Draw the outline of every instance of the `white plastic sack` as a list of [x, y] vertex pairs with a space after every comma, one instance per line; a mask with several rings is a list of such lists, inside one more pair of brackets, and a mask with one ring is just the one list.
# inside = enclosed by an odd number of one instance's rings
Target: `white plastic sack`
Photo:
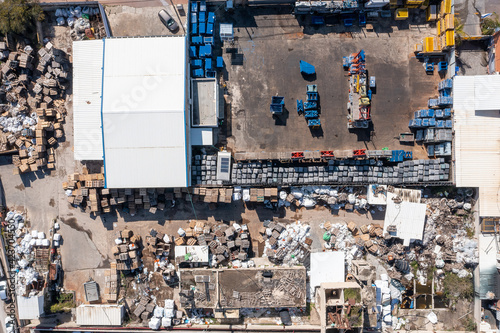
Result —
[[171, 318], [175, 316], [175, 311], [172, 307], [171, 309], [164, 309], [164, 317], [169, 318]]
[[73, 27], [74, 23], [75, 23], [75, 19], [72, 17], [68, 17], [67, 20], [68, 26]]
[[122, 244], [122, 242], [123, 242], [121, 238], [117, 238], [116, 240], [115, 238], [115, 244], [118, 245]]
[[179, 228], [177, 232], [180, 237], [184, 237], [186, 234], [185, 230], [181, 228]]
[[250, 201], [250, 196], [249, 192], [250, 193], [249, 189], [243, 189], [242, 194], [243, 192], [243, 201], [247, 202]]
[[45, 238], [45, 234], [43, 232], [39, 232], [37, 236], [39, 239], [44, 239]]
[[279, 197], [281, 200], [285, 200], [287, 196], [287, 193], [284, 191], [280, 191]]
[[316, 205], [316, 201], [314, 199], [306, 197], [304, 197], [301, 203], [301, 205], [307, 208], [311, 208], [315, 206]]
[[427, 315], [427, 319], [433, 324], [436, 324], [438, 321], [437, 315], [433, 312], [432, 311]]
[[55, 239], [53, 240], [59, 241], [61, 238], [61, 234], [55, 233], [53, 238]]
[[241, 200], [242, 196], [241, 193], [237, 192], [235, 193], [233, 193], [233, 201], [237, 201]]
[[153, 330], [158, 330], [160, 328], [161, 320], [153, 317], [149, 322], [149, 328]]
[[173, 301], [175, 300], [170, 299], [166, 299], [165, 302], [165, 307], [164, 305], [165, 310], [168, 309], [174, 309], [175, 302]]
[[349, 194], [348, 197], [348, 202], [351, 204], [355, 204], [356, 202], [356, 198], [354, 194]]
[[154, 310], [154, 317], [159, 318], [163, 317], [164, 315], [164, 308], [157, 306], [156, 306]]
[[161, 321], [161, 326], [164, 327], [170, 327], [172, 326], [171, 321], [172, 323], [171, 318], [162, 318]]
[[47, 248], [50, 244], [50, 241], [47, 239], [43, 239], [42, 242], [42, 246], [47, 246]]

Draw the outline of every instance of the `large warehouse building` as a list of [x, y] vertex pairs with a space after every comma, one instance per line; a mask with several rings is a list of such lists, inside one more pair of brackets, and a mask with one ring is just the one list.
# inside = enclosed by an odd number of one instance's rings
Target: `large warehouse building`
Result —
[[74, 56], [74, 154], [75, 160], [102, 160], [104, 163], [106, 188], [186, 187], [190, 185], [190, 158], [188, 84], [186, 56], [186, 37], [167, 37], [115, 38], [74, 42]]

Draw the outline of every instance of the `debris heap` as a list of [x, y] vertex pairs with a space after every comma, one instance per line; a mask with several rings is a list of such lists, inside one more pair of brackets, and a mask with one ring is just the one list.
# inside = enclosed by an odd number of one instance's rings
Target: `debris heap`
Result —
[[0, 136], [0, 151], [14, 150], [20, 152], [12, 158], [15, 168], [14, 173], [34, 171], [42, 168], [55, 169], [55, 158], [54, 149], [59, 141], [64, 138], [63, 124], [66, 114], [65, 101], [70, 69], [70, 64], [64, 52], [55, 48], [49, 42], [36, 53], [30, 45], [11, 52], [4, 42], [0, 42], [0, 56], [4, 62], [1, 67], [2, 77], [1, 83], [0, 102], [3, 106], [0, 118], [0, 127], [3, 132]]
[[308, 262], [312, 241], [309, 234], [310, 226], [299, 221], [283, 226], [282, 224], [269, 221], [264, 221], [260, 231], [259, 241], [265, 240], [265, 245], [264, 256], [268, 257], [269, 260], [275, 263], [291, 266], [301, 263], [308, 266]]

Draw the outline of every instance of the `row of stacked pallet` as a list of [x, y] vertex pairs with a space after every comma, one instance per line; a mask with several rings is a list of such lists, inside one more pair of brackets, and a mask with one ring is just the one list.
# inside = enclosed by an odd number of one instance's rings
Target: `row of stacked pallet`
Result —
[[422, 55], [440, 53], [449, 50], [455, 46], [454, 21], [454, 14], [452, 14], [452, 0], [442, 0], [439, 6], [439, 12], [437, 12], [435, 6], [429, 6], [427, 9], [427, 21], [436, 21], [437, 34], [434, 36], [424, 37], [422, 42], [415, 44], [415, 53], [422, 53]]
[[191, 25], [190, 36], [190, 43], [189, 53], [191, 61], [192, 76], [200, 78], [205, 77], [215, 77], [215, 73], [212, 62], [212, 51], [214, 40], [215, 12], [207, 12], [206, 1], [197, 2], [195, 1], [190, 3], [190, 21]]
[[425, 109], [419, 110], [414, 113], [414, 119], [409, 120], [409, 128], [415, 131], [415, 140], [426, 145], [429, 157], [440, 156], [451, 156], [452, 136], [452, 132], [453, 122], [452, 117], [453, 113], [451, 108], [452, 102], [452, 79], [445, 79], [438, 84], [439, 97], [435, 99], [429, 99], [428, 105], [430, 109]]

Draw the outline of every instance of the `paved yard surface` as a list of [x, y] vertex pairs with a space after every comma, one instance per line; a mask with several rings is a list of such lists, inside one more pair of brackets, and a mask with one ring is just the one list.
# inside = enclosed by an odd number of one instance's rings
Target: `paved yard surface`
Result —
[[[227, 84], [231, 106], [228, 114], [229, 132], [232, 136], [228, 141], [228, 145], [234, 152], [285, 151], [352, 149], [381, 149], [385, 147], [392, 149], [413, 149], [416, 156], [423, 157], [422, 146], [400, 146], [396, 137], [403, 132], [408, 132], [408, 122], [414, 111], [427, 106], [427, 99], [437, 95], [438, 75], [430, 76], [425, 74], [422, 64], [416, 60], [413, 52], [415, 44], [435, 30], [423, 24], [395, 23], [392, 25], [374, 22], [374, 31], [353, 27], [349, 32], [342, 32], [342, 26], [333, 20], [324, 27], [317, 29], [311, 27], [308, 21], [298, 20], [286, 9], [240, 9], [229, 15], [220, 12], [220, 22], [233, 22], [236, 39], [233, 45], [226, 44], [222, 51], [225, 62]], [[347, 128], [347, 117], [348, 80], [342, 67], [342, 57], [361, 50], [366, 51], [366, 65], [370, 75], [375, 75], [377, 79], [377, 90], [373, 97], [372, 112], [373, 128], [350, 133]], [[310, 132], [304, 118], [296, 114], [296, 99], [306, 99], [306, 85], [311, 83], [317, 84], [320, 97], [322, 130]], [[270, 100], [273, 95], [285, 96], [286, 115], [276, 121], [271, 117], [269, 109]], [[304, 60], [316, 66], [317, 77], [312, 82], [304, 79], [299, 70], [299, 60]]]

